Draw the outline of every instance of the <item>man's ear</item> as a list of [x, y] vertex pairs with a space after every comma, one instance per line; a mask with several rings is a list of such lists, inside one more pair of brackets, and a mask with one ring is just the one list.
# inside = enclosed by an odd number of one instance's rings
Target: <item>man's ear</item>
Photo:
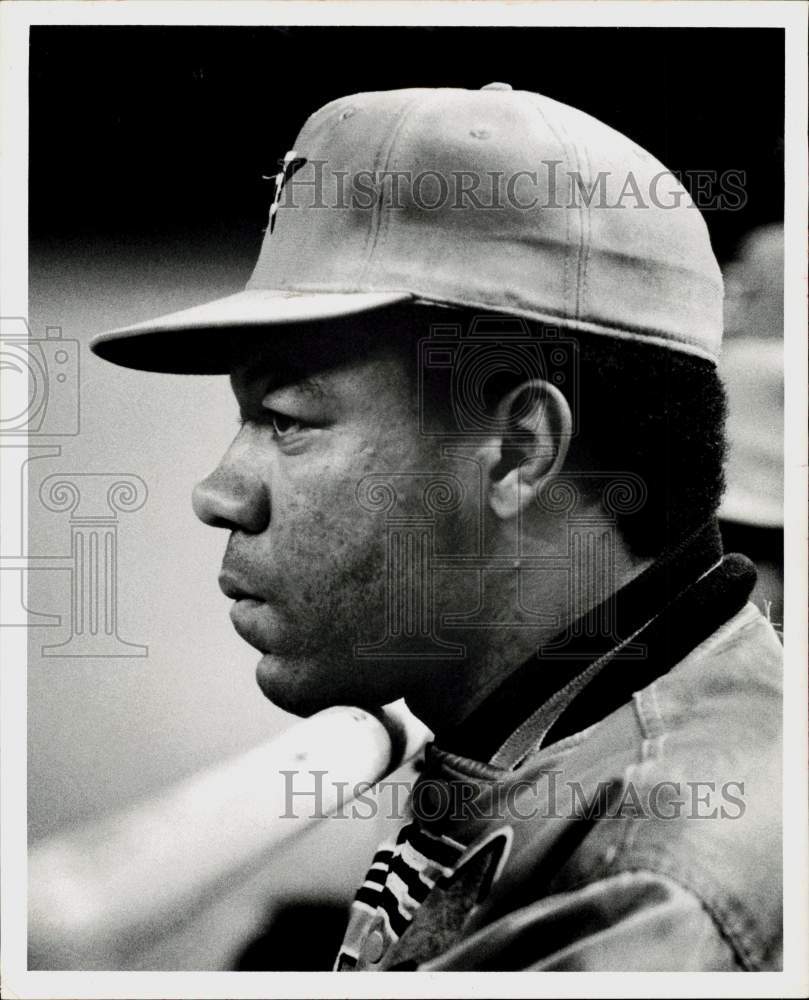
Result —
[[544, 481], [561, 471], [567, 456], [572, 429], [572, 415], [568, 402], [558, 388], [543, 380], [532, 380], [521, 384], [502, 398], [497, 410], [497, 425], [502, 429], [489, 452], [488, 489], [490, 506], [498, 517], [505, 519], [513, 517], [529, 504]]

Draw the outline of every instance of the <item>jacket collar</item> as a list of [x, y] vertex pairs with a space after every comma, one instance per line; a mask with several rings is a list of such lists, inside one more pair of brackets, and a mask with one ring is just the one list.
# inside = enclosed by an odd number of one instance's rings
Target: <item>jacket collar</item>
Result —
[[723, 556], [717, 522], [710, 522], [593, 610], [575, 622], [511, 674], [462, 722], [439, 737], [438, 746], [452, 755], [509, 767], [516, 766], [529, 750], [558, 741], [599, 721], [631, 698], [633, 691], [643, 688], [664, 673], [744, 606], [757, 579], [752, 562], [740, 555]]

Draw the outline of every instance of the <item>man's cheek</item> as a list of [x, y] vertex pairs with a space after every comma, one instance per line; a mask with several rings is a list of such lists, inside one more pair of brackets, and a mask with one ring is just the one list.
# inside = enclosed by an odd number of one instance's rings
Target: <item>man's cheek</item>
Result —
[[313, 504], [311, 497], [298, 496], [290, 499], [282, 512], [278, 512], [273, 531], [273, 548], [277, 557], [276, 562], [306, 587], [307, 597], [314, 597], [317, 591], [340, 583], [349, 584], [359, 578], [365, 579], [371, 571], [384, 572], [386, 526], [384, 517], [364, 511], [356, 501], [355, 492], [344, 487], [338, 490], [325, 490]]

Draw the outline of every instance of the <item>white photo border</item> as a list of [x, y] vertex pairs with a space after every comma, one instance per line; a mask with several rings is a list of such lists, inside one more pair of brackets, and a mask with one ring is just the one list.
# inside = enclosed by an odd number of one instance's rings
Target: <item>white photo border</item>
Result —
[[[333, 973], [209, 972], [30, 972], [26, 966], [26, 630], [8, 630], [2, 641], [2, 745], [3, 985], [7, 996], [32, 998], [203, 997], [529, 997], [543, 996], [662, 997], [800, 997], [809, 994], [806, 942], [809, 938], [809, 818], [807, 808], [807, 388], [806, 235], [807, 207], [807, 5], [789, 2], [431, 2], [264, 2], [158, 2], [154, 0], [39, 2], [12, 0], [0, 5], [0, 165], [3, 181], [0, 190], [0, 298], [4, 315], [27, 315], [28, 32], [31, 25], [475, 25], [486, 26], [783, 27], [786, 41], [785, 336], [785, 559], [784, 840], [784, 894], [785, 944], [783, 972], [743, 976], [727, 973], [583, 973], [573, 976], [556, 973], [395, 973], [335, 978]], [[15, 486], [9, 477], [0, 477], [4, 494]]]

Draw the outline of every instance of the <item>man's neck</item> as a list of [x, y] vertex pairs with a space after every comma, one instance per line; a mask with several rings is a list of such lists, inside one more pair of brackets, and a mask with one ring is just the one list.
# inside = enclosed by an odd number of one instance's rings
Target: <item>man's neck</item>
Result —
[[[577, 587], [568, 580], [550, 590], [547, 583], [551, 578], [557, 583], [561, 575], [522, 569], [502, 581], [497, 595], [487, 594], [494, 606], [488, 613], [488, 624], [473, 630], [460, 629], [447, 634], [455, 642], [462, 641], [468, 652], [467, 658], [456, 663], [449, 661], [437, 665], [431, 683], [422, 685], [406, 698], [409, 707], [439, 738], [443, 732], [454, 729], [478, 707], [512, 673], [556, 638], [564, 634], [571, 624], [602, 604], [652, 565], [653, 559], [636, 559], [623, 545], [615, 546], [610, 574], [605, 575], [589, 572]], [[526, 609], [540, 608], [540, 615]], [[535, 624], [538, 616], [544, 620], [544, 624]]]
[[[457, 725], [438, 728], [437, 741], [444, 750], [483, 762], [497, 759], [501, 745], [531, 716], [540, 720], [532, 733], [543, 742], [553, 741], [593, 723], [671, 666], [745, 604], [756, 575], [750, 562], [739, 555], [722, 558], [721, 539], [713, 521], [679, 543], [599, 605], [544, 644], [507, 675]], [[603, 666], [614, 661], [620, 665], [613, 669]], [[558, 697], [563, 688], [570, 696]]]

